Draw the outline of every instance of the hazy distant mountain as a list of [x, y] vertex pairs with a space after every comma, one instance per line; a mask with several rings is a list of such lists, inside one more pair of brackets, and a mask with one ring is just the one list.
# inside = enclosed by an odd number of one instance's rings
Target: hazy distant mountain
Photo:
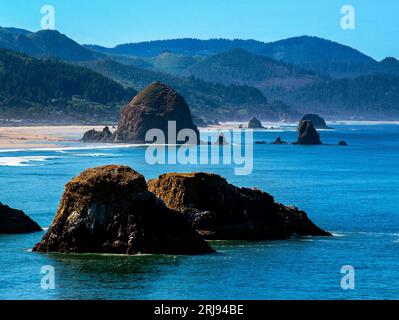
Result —
[[155, 57], [166, 51], [176, 54], [191, 56], [207, 56], [216, 54], [237, 48], [241, 48], [252, 52], [258, 48], [266, 44], [262, 42], [253, 40], [239, 40], [217, 39], [203, 40], [187, 38], [183, 39], [159, 40], [145, 42], [124, 44], [119, 45], [113, 48], [107, 48], [94, 45], [84, 45], [88, 48], [100, 52], [110, 54], [129, 55], [141, 57]]
[[293, 89], [302, 87], [320, 80], [321, 78], [314, 73], [307, 71], [296, 66], [277, 61], [270, 58], [254, 54], [242, 49], [231, 49], [233, 50], [216, 55], [208, 57], [197, 63], [187, 68], [183, 73], [185, 75], [191, 75], [204, 80], [214, 82], [232, 84], [253, 86], [261, 90], [268, 88], [280, 87]]
[[[164, 40], [120, 45], [113, 48], [105, 48], [98, 46], [82, 46], [57, 31], [41, 31], [33, 33], [26, 30], [14, 28], [0, 28], [0, 48], [9, 48], [36, 57], [52, 57], [76, 63], [84, 63], [92, 69], [127, 86], [133, 85], [139, 89], [157, 80], [170, 84], [185, 96], [196, 114], [205, 118], [236, 119], [250, 118], [254, 116], [265, 118], [294, 116], [297, 112], [320, 112], [324, 114], [352, 116], [356, 117], [377, 115], [383, 117], [396, 116], [396, 86], [399, 73], [399, 61], [393, 58], [387, 58], [379, 62], [353, 48], [331, 41], [315, 37], [303, 36], [268, 43], [252, 40], [238, 40], [216, 39], [207, 40], [189, 39]], [[266, 100], [281, 102], [272, 104]]]
[[267, 100], [259, 90], [253, 87], [245, 86], [227, 85], [207, 82], [191, 77], [178, 77], [157, 72], [145, 70], [132, 66], [121, 64], [114, 61], [105, 60], [101, 61], [86, 62], [84, 65], [99, 73], [116, 80], [125, 85], [130, 85], [140, 89], [155, 81], [160, 81], [169, 84], [185, 97], [193, 112], [196, 116], [211, 120], [217, 118], [221, 120], [234, 119], [247, 119], [253, 116], [257, 116], [263, 119], [277, 120], [277, 119], [297, 117], [298, 115], [287, 107], [280, 104], [270, 105]]
[[285, 91], [279, 93], [283, 100], [296, 110], [298, 110], [304, 113], [311, 112], [321, 113], [332, 118], [341, 118], [361, 117], [371, 119], [399, 119], [399, 76], [384, 74], [376, 74], [374, 75], [368, 75], [355, 78], [336, 79], [318, 82], [297, 90]]
[[26, 30], [13, 28], [0, 28], [0, 48], [9, 49], [27, 54], [34, 57], [54, 57], [69, 61], [84, 61], [96, 59], [104, 56], [100, 54], [87, 49], [83, 47], [74, 41], [57, 31], [51, 30], [43, 30], [36, 32], [31, 32]]
[[252, 40], [238, 40], [216, 39], [205, 40], [193, 39], [181, 39], [143, 42], [119, 45], [113, 48], [106, 48], [98, 46], [86, 46], [96, 51], [111, 54], [119, 54], [136, 56], [141, 57], [153, 57], [157, 56], [166, 50], [172, 53], [191, 56], [207, 56], [222, 53], [233, 49], [240, 48], [252, 53], [269, 57], [275, 60], [302, 66], [310, 70], [322, 73], [330, 73], [337, 76], [352, 75], [367, 72], [367, 68], [371, 65], [377, 64], [377, 61], [353, 48], [328, 40], [316, 37], [305, 36], [301, 36], [268, 43]]
[[117, 119], [120, 106], [131, 99], [137, 92], [133, 89], [126, 89], [119, 84], [105, 77], [86, 68], [72, 65], [63, 62], [51, 60], [41, 60], [5, 49], [0, 49], [0, 109], [1, 117], [16, 117], [28, 119], [40, 119], [47, 118], [62, 122], [69, 118], [86, 120], [87, 122], [102, 119]]

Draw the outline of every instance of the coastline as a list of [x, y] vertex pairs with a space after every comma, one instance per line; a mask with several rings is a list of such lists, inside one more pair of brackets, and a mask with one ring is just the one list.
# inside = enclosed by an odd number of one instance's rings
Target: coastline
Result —
[[[50, 148], [57, 148], [62, 147], [64, 142], [78, 142], [86, 131], [93, 129], [102, 130], [104, 125], [59, 125], [61, 126], [42, 125], [38, 126], [26, 126], [4, 127], [0, 127], [0, 149], [27, 149]], [[399, 121], [374, 121], [362, 120], [358, 121], [352, 120], [328, 121], [327, 124], [332, 126], [337, 125], [377, 125], [386, 124], [399, 125]], [[285, 122], [261, 122], [267, 128], [262, 130], [274, 131], [291, 130], [296, 130], [297, 123]], [[246, 128], [246, 122], [223, 122], [218, 125], [214, 125], [207, 127], [199, 127], [200, 131], [226, 130], [237, 129], [241, 125]]]
[[82, 137], [85, 132], [94, 128], [99, 130], [103, 128], [103, 126], [83, 126], [79, 125], [61, 126], [50, 126], [27, 126], [5, 127], [0, 127], [0, 149], [19, 149], [56, 148], [61, 147], [61, 142], [77, 142]]

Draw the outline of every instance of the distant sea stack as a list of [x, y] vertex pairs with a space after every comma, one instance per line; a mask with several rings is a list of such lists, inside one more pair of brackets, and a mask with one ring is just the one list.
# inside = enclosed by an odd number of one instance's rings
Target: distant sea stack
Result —
[[282, 144], [286, 144], [286, 142], [285, 142], [280, 138], [282, 137], [277, 137], [276, 140], [271, 144], [281, 145]]
[[123, 109], [117, 130], [111, 139], [115, 142], [120, 142], [141, 143], [145, 142], [145, 136], [148, 130], [153, 129], [159, 129], [163, 131], [167, 142], [168, 136], [168, 121], [176, 121], [176, 128], [177, 132], [183, 129], [189, 129], [194, 130], [199, 138], [199, 133], [198, 129], [194, 124], [189, 107], [182, 96], [170, 87], [159, 82], [155, 82], [143, 90]]
[[248, 124], [248, 128], [251, 129], [263, 129], [262, 123], [258, 119], [254, 117], [254, 118], [251, 119]]
[[275, 202], [271, 195], [256, 189], [240, 188], [230, 184], [223, 178], [215, 174], [201, 173], [168, 173], [148, 182], [149, 190], [162, 199], [168, 207], [181, 213], [205, 239], [226, 240], [232, 239], [243, 240], [254, 240], [283, 239], [295, 235], [330, 236], [331, 234], [319, 228], [307, 217], [306, 213], [294, 207], [288, 207]]
[[301, 121], [298, 128], [298, 139], [296, 143], [294, 144], [307, 145], [319, 145], [323, 143], [320, 141], [320, 137], [313, 125], [312, 121], [306, 120], [305, 121]]
[[0, 234], [17, 234], [37, 232], [42, 230], [39, 225], [35, 222], [22, 211], [21, 210], [13, 209], [5, 205], [0, 202]]
[[108, 126], [106, 126], [102, 131], [98, 131], [94, 129], [91, 130], [86, 132], [83, 137], [82, 140], [84, 142], [110, 142], [111, 138], [112, 138], [112, 134]]
[[130, 168], [125, 166], [110, 165], [86, 170], [67, 184], [56, 215], [52, 224], [40, 243], [35, 246], [33, 250], [43, 252], [84, 253], [147, 254], [201, 254], [215, 252], [209, 246], [180, 214], [168, 208], [152, 193], [148, 191], [146, 182], [143, 176]]
[[307, 114], [302, 118], [301, 122], [304, 121], [312, 121], [314, 128], [319, 129], [333, 129], [330, 127], [328, 127], [324, 119], [318, 115], [316, 114]]

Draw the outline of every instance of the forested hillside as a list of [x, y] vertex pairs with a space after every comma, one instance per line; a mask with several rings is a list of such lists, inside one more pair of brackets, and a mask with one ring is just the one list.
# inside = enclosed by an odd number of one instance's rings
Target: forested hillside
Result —
[[52, 115], [66, 115], [79, 118], [89, 115], [93, 117], [107, 117], [118, 111], [120, 106], [131, 99], [137, 92], [133, 89], [127, 89], [116, 82], [107, 78], [84, 67], [76, 66], [53, 60], [41, 60], [8, 50], [0, 49], [0, 108], [3, 115], [35, 118]]

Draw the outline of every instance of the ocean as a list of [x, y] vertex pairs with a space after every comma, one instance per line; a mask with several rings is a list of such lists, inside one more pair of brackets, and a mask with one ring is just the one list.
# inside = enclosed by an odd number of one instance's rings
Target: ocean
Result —
[[[12, 207], [23, 210], [45, 229], [51, 224], [64, 188], [64, 184], [86, 168], [109, 164], [124, 164], [130, 166], [149, 179], [170, 171], [200, 171], [213, 172], [226, 177], [229, 182], [240, 186], [257, 187], [273, 195], [277, 201], [303, 209], [318, 226], [333, 233], [332, 238], [295, 238], [282, 241], [214, 241], [210, 243], [219, 253], [199, 256], [142, 255], [138, 256], [41, 254], [29, 251], [41, 238], [45, 232], [22, 235], [0, 235], [0, 299], [256, 299], [399, 299], [399, 125], [379, 123], [347, 123], [331, 123], [335, 130], [320, 131], [322, 141], [331, 145], [310, 146], [258, 144], [254, 146], [254, 168], [252, 174], [245, 176], [235, 175], [231, 165], [149, 165], [144, 161], [145, 148], [138, 146], [115, 146], [87, 145], [71, 142], [58, 149], [22, 150], [0, 150], [0, 201]], [[287, 127], [255, 132], [255, 141], [274, 141], [278, 135], [285, 141], [294, 141], [296, 137], [295, 127]], [[41, 288], [42, 266], [52, 266], [55, 271], [55, 288], [48, 290]], [[354, 271], [354, 289], [344, 290], [341, 285], [343, 266], [352, 266]], [[348, 144], [347, 148], [336, 145], [343, 138]]]

